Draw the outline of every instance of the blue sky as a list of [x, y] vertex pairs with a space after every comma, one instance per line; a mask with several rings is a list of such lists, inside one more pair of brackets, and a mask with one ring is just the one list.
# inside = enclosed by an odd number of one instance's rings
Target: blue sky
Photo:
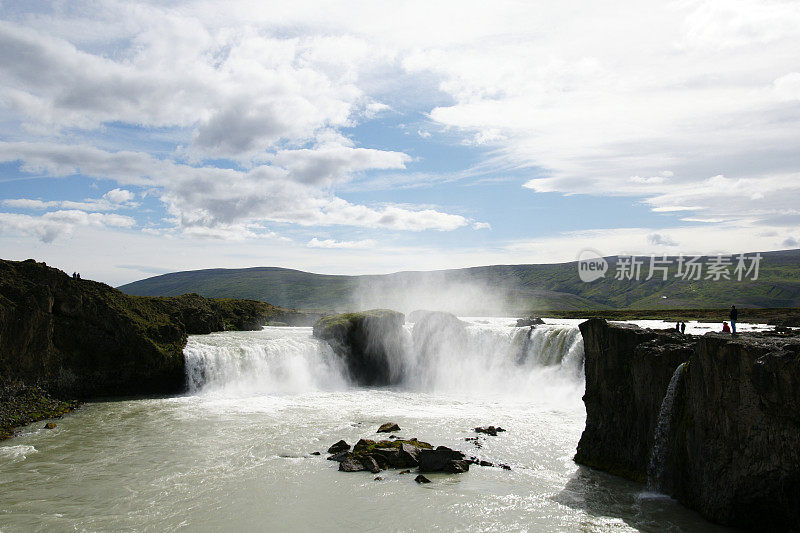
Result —
[[372, 273], [494, 264], [571, 261], [587, 246], [606, 253], [730, 253], [798, 247], [800, 230], [800, 68], [795, 50], [800, 34], [800, 8], [796, 2], [712, 1], [580, 3], [486, 2], [193, 2], [0, 2], [0, 258], [34, 258], [114, 285], [173, 270], [274, 265], [328, 273]]

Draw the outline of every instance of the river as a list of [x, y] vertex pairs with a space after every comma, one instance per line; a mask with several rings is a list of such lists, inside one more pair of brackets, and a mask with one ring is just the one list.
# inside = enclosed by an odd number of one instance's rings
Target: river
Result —
[[[34, 424], [0, 445], [0, 531], [305, 531], [609, 531], [724, 531], [669, 498], [644, 492], [644, 486], [577, 465], [571, 460], [584, 426], [582, 341], [574, 320], [551, 321], [533, 330], [512, 327], [513, 319], [467, 318], [466, 334], [459, 338], [437, 338], [423, 344], [412, 338], [412, 324], [406, 324], [408, 343], [403, 382], [392, 388], [372, 389], [353, 387], [331, 349], [312, 337], [310, 328], [268, 328], [255, 332], [229, 332], [191, 337], [185, 350], [189, 394], [173, 397], [90, 402], [59, 421], [56, 430], [42, 430], [43, 422]], [[340, 439], [376, 438], [376, 428], [386, 420], [400, 424], [399, 436], [449, 446], [490, 462], [508, 464], [512, 469], [473, 466], [465, 475], [430, 474], [431, 484], [420, 485], [393, 469], [379, 474], [337, 472], [338, 463], [326, 460], [326, 448]], [[508, 429], [504, 434], [481, 437], [481, 449], [465, 439], [476, 436], [472, 428], [493, 424]], [[702, 325], [690, 324], [689, 331], [702, 332]]]

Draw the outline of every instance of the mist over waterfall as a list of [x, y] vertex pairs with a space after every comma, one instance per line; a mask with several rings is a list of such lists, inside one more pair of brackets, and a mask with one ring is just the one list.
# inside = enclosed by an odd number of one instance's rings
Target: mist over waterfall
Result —
[[[510, 319], [487, 318], [460, 319], [444, 313], [431, 313], [414, 323], [406, 323], [399, 338], [391, 339], [396, 346], [389, 363], [395, 377], [393, 388], [430, 393], [509, 396], [522, 399], [539, 395], [557, 403], [565, 397], [579, 400], [583, 382], [583, 345], [579, 329], [570, 325], [540, 325], [533, 329], [512, 327]], [[190, 393], [218, 393], [234, 395], [293, 394], [319, 390], [341, 390], [354, 387], [343, 362], [326, 343], [312, 337], [310, 328], [268, 328], [257, 332], [229, 332], [191, 337], [185, 349], [187, 382]]]

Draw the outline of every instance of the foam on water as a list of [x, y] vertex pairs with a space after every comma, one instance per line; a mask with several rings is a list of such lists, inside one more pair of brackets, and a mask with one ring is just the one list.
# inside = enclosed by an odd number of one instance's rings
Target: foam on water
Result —
[[0, 447], [0, 460], [15, 462], [24, 461], [27, 457], [27, 456], [38, 452], [34, 446], [28, 445], [16, 445], [14, 446], [4, 446]]

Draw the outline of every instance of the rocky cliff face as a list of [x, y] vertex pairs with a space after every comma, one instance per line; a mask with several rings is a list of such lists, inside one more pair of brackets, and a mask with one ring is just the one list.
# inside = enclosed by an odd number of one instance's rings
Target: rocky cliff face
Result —
[[0, 383], [24, 383], [63, 397], [73, 398], [136, 394], [181, 392], [185, 385], [183, 351], [187, 335], [229, 329], [254, 329], [284, 311], [262, 302], [233, 300], [213, 300], [194, 295], [158, 298], [128, 296], [104, 284], [86, 280], [75, 280], [63, 272], [32, 260], [17, 262], [0, 260]]
[[313, 332], [314, 336], [327, 342], [346, 365], [350, 378], [356, 383], [363, 386], [378, 386], [395, 384], [401, 379], [404, 372], [404, 358], [402, 354], [406, 340], [403, 333], [404, 314], [389, 310], [371, 310], [365, 312], [330, 315], [322, 318], [314, 325]]
[[586, 356], [586, 395], [587, 423], [575, 457], [577, 462], [645, 482], [658, 415], [670, 380], [679, 364], [687, 362], [676, 390], [661, 489], [711, 519], [724, 524], [761, 529], [785, 529], [800, 525], [800, 343], [800, 337], [781, 337], [755, 334], [736, 337], [711, 333], [701, 337], [683, 336], [671, 331], [644, 330], [633, 326], [610, 325], [599, 318], [581, 324]]

